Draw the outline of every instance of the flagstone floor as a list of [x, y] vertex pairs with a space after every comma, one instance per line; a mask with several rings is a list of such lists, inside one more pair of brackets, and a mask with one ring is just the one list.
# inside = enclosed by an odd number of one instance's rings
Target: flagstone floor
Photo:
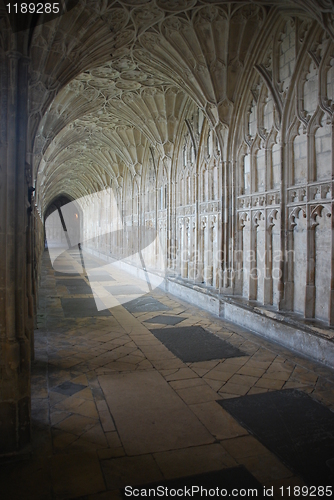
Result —
[[[137, 485], [243, 465], [263, 485], [277, 488], [283, 485], [304, 485], [303, 481], [242, 427], [215, 401], [282, 389], [297, 388], [334, 410], [334, 371], [310, 361], [163, 292], [159, 288], [147, 290], [147, 284], [116, 270], [111, 277], [100, 268], [87, 274], [78, 265], [78, 251], [66, 258], [73, 263], [58, 273], [53, 269], [45, 251], [41, 281], [38, 328], [35, 332], [35, 359], [32, 364], [32, 453], [30, 459], [0, 465], [0, 499], [120, 499], [120, 489], [128, 485]], [[185, 362], [167, 348], [151, 331], [192, 326], [200, 327], [227, 342], [238, 354], [231, 357], [204, 361]], [[109, 291], [112, 303], [108, 309], [96, 309], [91, 286]], [[96, 258], [85, 256], [91, 267], [102, 265]], [[148, 303], [150, 312], [144, 310]]]

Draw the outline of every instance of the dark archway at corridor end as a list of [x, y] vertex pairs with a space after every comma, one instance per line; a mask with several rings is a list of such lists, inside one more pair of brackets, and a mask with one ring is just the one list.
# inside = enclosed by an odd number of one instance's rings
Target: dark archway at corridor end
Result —
[[[55, 245], [65, 243], [67, 244], [68, 248], [75, 246], [82, 241], [81, 234], [82, 236], [83, 218], [81, 209], [74, 199], [66, 195], [61, 195], [54, 199], [48, 206], [44, 215], [44, 225], [45, 243], [48, 245], [45, 228], [45, 223], [50, 216], [56, 212], [59, 216], [60, 224], [55, 224], [50, 233], [50, 223], [49, 226], [49, 239], [52, 238], [52, 243]], [[66, 205], [66, 216], [64, 218], [63, 209]]]

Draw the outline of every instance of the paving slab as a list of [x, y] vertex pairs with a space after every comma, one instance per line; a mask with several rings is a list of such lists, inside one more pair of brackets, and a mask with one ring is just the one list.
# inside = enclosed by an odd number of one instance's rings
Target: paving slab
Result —
[[145, 323], [163, 324], [168, 325], [176, 325], [185, 320], [186, 318], [178, 316], [160, 315], [146, 320], [145, 319]]
[[50, 458], [51, 479], [54, 493], [54, 498], [58, 500], [64, 500], [70, 498], [76, 498], [83, 495], [98, 493], [106, 490], [99, 462], [97, 456], [87, 453], [79, 453], [81, 454], [61, 455], [56, 455]]
[[110, 294], [115, 295], [139, 295], [144, 293], [144, 292], [140, 287], [132, 285], [115, 285], [111, 286], [106, 286], [104, 287]]
[[124, 304], [125, 309], [131, 313], [144, 312], [148, 312], [161, 311], [170, 310], [170, 308], [156, 299], [150, 296], [145, 296], [135, 299]]
[[149, 370], [139, 372], [100, 376], [99, 381], [106, 398], [107, 402], [126, 452], [130, 455], [136, 455], [181, 448], [213, 442], [213, 438], [186, 405], [175, 393], [162, 376], [157, 371]]
[[82, 390], [86, 388], [88, 386], [81, 384], [77, 384], [70, 381], [65, 381], [65, 382], [51, 389], [53, 392], [57, 392], [64, 395], [71, 396]]
[[94, 298], [71, 298], [61, 297], [61, 303], [64, 314], [66, 318], [86, 318], [98, 316], [111, 316], [110, 310], [106, 309], [98, 310]]
[[204, 329], [200, 326], [191, 326], [189, 327], [181, 327], [158, 329], [151, 330], [152, 334], [157, 338], [174, 354], [186, 363], [191, 363], [219, 359], [245, 356], [246, 354], [229, 343]]
[[232, 415], [242, 425], [295, 472], [301, 475], [308, 484], [321, 486], [332, 485], [332, 479], [327, 462], [334, 458], [334, 413], [302, 391], [287, 389], [288, 390], [276, 391], [219, 401], [217, 402]]

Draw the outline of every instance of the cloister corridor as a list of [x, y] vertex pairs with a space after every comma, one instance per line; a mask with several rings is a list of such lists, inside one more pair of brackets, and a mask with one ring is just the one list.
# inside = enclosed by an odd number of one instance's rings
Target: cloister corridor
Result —
[[77, 0], [13, 2], [0, 2], [0, 500], [100, 500], [142, 497], [261, 498], [333, 498], [334, 491], [334, 0]]

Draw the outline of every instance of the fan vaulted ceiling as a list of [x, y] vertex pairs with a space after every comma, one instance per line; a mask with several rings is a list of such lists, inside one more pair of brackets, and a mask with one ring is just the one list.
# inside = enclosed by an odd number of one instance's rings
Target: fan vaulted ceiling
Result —
[[[33, 168], [38, 190], [38, 204], [42, 212], [55, 197], [64, 193], [76, 198], [111, 185], [121, 185], [126, 171], [139, 176], [149, 157], [171, 159], [179, 128], [187, 110], [194, 103], [202, 109], [211, 126], [217, 130], [227, 130], [239, 98], [240, 82], [251, 69], [252, 55], [262, 50], [262, 35], [268, 42], [268, 33], [279, 12], [312, 18], [323, 24], [323, 14], [333, 10], [332, 0], [307, 1], [303, 0], [230, 2], [210, 0], [136, 0], [110, 1], [81, 0], [74, 9], [58, 19], [35, 28], [30, 49], [32, 57], [30, 92], [29, 127]], [[326, 22], [327, 32], [333, 37], [333, 27]]]

